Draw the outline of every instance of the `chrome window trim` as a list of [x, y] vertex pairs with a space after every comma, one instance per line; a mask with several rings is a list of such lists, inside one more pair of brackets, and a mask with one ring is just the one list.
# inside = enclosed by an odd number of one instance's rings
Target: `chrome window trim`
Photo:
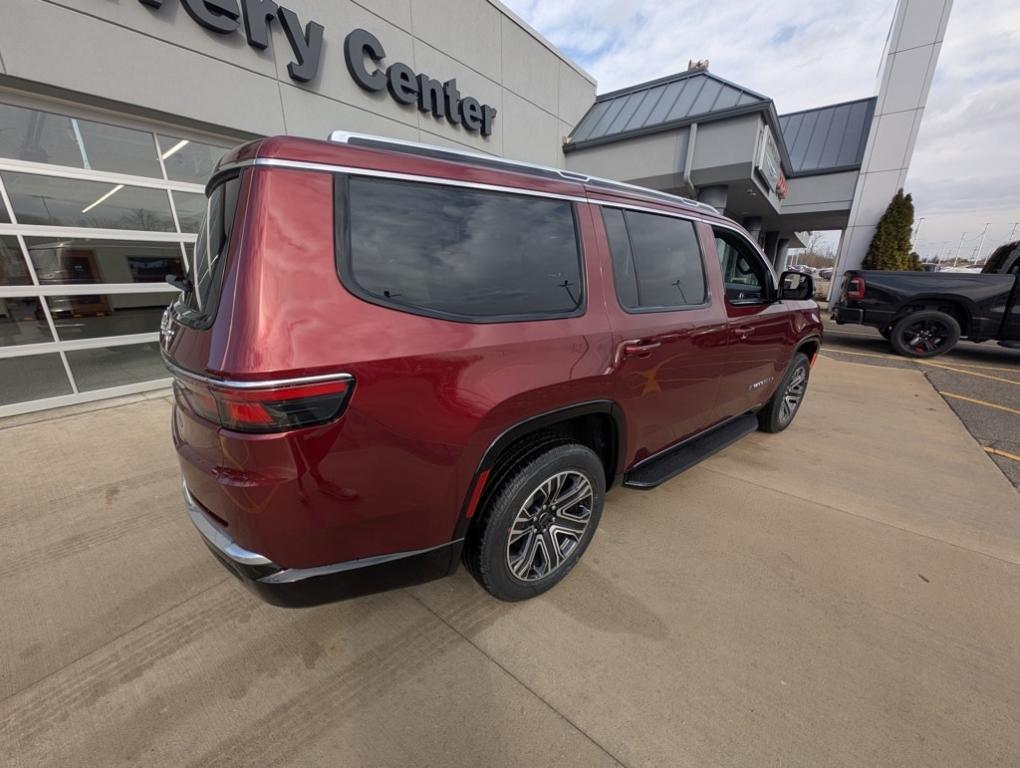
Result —
[[260, 381], [240, 381], [209, 376], [196, 373], [181, 367], [170, 361], [165, 353], [161, 351], [164, 363], [171, 373], [196, 381], [207, 384], [245, 390], [279, 389], [302, 385], [338, 381], [354, 381], [354, 376], [346, 372]]
[[[255, 166], [284, 168], [355, 175], [416, 182], [526, 195], [633, 210], [685, 219], [729, 229], [747, 238], [745, 231], [737, 224], [706, 217], [695, 211], [682, 211], [651, 207], [634, 202], [612, 201], [589, 197], [541, 191], [525, 188], [456, 180], [438, 176], [428, 176], [347, 166], [338, 164], [297, 161], [280, 158], [255, 158], [221, 165], [214, 172], [214, 176], [238, 169]], [[764, 258], [759, 247], [755, 245], [755, 249]], [[664, 201], [663, 206], [670, 205]]]
[[347, 166], [270, 158], [258, 158], [253, 163], [258, 166], [281, 167], [302, 170], [308, 170], [387, 179], [475, 189], [545, 198], [565, 200], [576, 202], [589, 202], [587, 197], [540, 191], [529, 188], [524, 188], [464, 181], [444, 177], [430, 176]]

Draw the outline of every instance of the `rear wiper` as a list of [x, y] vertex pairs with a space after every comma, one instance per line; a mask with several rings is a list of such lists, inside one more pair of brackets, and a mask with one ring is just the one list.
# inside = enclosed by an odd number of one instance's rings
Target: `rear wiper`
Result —
[[165, 275], [165, 282], [176, 288], [186, 294], [188, 294], [192, 292], [194, 288], [192, 281], [186, 277], [179, 277], [172, 274]]

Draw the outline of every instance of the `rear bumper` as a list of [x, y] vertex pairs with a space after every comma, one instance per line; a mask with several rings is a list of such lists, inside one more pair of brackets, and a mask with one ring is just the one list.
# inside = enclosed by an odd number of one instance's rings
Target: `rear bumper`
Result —
[[267, 602], [277, 606], [298, 607], [318, 605], [396, 588], [427, 582], [454, 573], [459, 563], [463, 540], [455, 540], [433, 548], [382, 555], [311, 568], [283, 568], [262, 555], [239, 546], [220, 525], [210, 519], [184, 484], [183, 495], [188, 514], [205, 543], [216, 558], [249, 589]]
[[832, 309], [831, 316], [837, 323], [842, 324], [850, 323], [853, 324], [864, 324], [864, 309], [855, 309], [836, 304]]

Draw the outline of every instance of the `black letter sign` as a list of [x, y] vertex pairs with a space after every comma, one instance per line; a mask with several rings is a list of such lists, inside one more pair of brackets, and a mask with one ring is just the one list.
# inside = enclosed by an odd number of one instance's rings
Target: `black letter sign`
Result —
[[237, 4], [237, 0], [181, 0], [182, 4], [187, 12], [197, 23], [211, 31], [221, 34], [228, 34], [237, 30], [240, 16], [240, 10]]
[[344, 48], [346, 65], [352, 77], [359, 86], [366, 90], [375, 92], [385, 89], [387, 81], [385, 73], [378, 69], [370, 74], [364, 66], [364, 60], [366, 56], [378, 64], [386, 55], [383, 46], [375, 36], [363, 29], [355, 29], [346, 37]]
[[263, 51], [269, 44], [270, 23], [276, 18], [278, 7], [274, 0], [243, 0], [245, 32], [248, 44]]
[[302, 33], [300, 20], [296, 14], [288, 9], [281, 7], [277, 13], [282, 25], [286, 36], [296, 57], [296, 62], [288, 64], [288, 72], [291, 78], [298, 81], [306, 82], [315, 78], [318, 70], [322, 47], [324, 27], [313, 21], [308, 23]]

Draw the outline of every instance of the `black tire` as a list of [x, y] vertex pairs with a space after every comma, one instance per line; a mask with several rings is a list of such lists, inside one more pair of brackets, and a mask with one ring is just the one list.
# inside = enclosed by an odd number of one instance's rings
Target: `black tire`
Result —
[[[605, 493], [605, 470], [598, 456], [585, 446], [573, 442], [549, 449], [511, 470], [507, 478], [489, 499], [465, 545], [465, 556], [469, 569], [485, 590], [502, 601], [519, 601], [539, 595], [561, 581], [577, 563], [593, 537], [601, 516]], [[568, 506], [550, 505], [558, 499], [567, 500]], [[569, 505], [571, 495], [578, 497], [576, 503]], [[543, 558], [547, 573], [542, 574]]]
[[802, 353], [796, 353], [771, 400], [757, 413], [760, 430], [769, 433], [777, 433], [786, 429], [793, 421], [805, 397], [810, 375], [810, 363], [808, 357]]
[[921, 310], [904, 316], [894, 324], [889, 340], [894, 350], [901, 355], [914, 358], [930, 358], [943, 354], [953, 348], [960, 339], [961, 329], [957, 320], [949, 314], [936, 310]]

